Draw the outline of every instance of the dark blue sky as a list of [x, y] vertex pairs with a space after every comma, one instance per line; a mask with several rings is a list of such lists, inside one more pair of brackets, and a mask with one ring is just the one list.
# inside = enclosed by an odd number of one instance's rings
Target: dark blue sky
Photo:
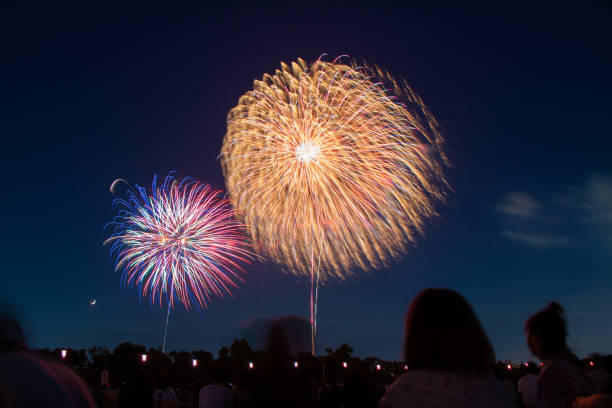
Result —
[[[221, 188], [224, 184], [217, 158], [225, 131], [226, 114], [257, 78], [298, 57], [311, 61], [323, 53], [364, 58], [407, 80], [423, 98], [443, 126], [453, 167], [448, 176], [455, 191], [421, 241], [403, 260], [387, 268], [326, 287], [320, 291], [319, 348], [351, 343], [357, 355], [399, 359], [405, 311], [417, 292], [431, 286], [454, 288], [467, 297], [481, 318], [500, 359], [528, 359], [522, 328], [525, 318], [554, 299], [568, 309], [571, 344], [580, 356], [593, 352], [612, 352], [612, 253], [612, 106], [611, 11], [602, 6], [557, 5], [502, 8], [316, 8], [301, 2], [299, 8], [255, 9], [232, 5], [228, 9], [78, 8], [4, 6], [0, 13], [1, 74], [0, 78], [3, 192], [2, 283], [0, 297], [19, 311], [34, 347], [116, 345], [120, 340], [160, 346], [164, 312], [120, 288], [120, 277], [109, 260], [102, 227], [113, 217], [111, 182], [118, 177], [147, 186], [154, 173], [162, 175], [173, 169]], [[273, 265], [254, 264], [233, 298], [216, 299], [204, 313], [180, 311], [170, 318], [168, 348], [217, 350], [243, 334], [248, 321], [286, 314], [307, 315], [309, 282], [283, 275]], [[91, 297], [98, 299], [94, 308], [88, 304]]]

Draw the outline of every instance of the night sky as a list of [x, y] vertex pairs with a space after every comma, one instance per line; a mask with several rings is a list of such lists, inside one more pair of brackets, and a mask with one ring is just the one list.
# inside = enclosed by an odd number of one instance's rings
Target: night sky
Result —
[[[221, 188], [225, 187], [218, 158], [226, 126], [226, 115], [257, 78], [300, 56], [310, 62], [326, 52], [331, 58], [344, 54], [381, 66], [406, 81], [419, 93], [442, 125], [452, 166], [447, 175], [454, 192], [440, 208], [440, 217], [428, 224], [427, 232], [400, 262], [321, 289], [319, 300], [319, 352], [348, 341], [357, 355], [399, 360], [405, 312], [416, 293], [428, 287], [450, 287], [462, 293], [474, 307], [492, 341], [499, 359], [530, 359], [522, 331], [525, 319], [553, 299], [568, 310], [570, 344], [579, 356], [612, 352], [612, 159], [612, 87], [612, 13], [603, 6], [517, 6], [513, 8], [321, 8], [299, 1], [294, 8], [243, 8], [230, 2], [227, 10], [200, 8], [175, 9], [138, 7], [96, 8], [4, 6], [0, 12], [2, 176], [2, 280], [0, 300], [18, 311], [32, 347], [113, 347], [124, 341], [160, 347], [165, 311], [139, 299], [135, 290], [124, 290], [104, 243], [104, 226], [114, 215], [109, 185], [117, 178], [148, 186], [153, 175], [175, 170]], [[235, 337], [250, 336], [259, 320], [290, 314], [308, 316], [309, 281], [284, 275], [273, 264], [254, 263], [233, 298], [216, 298], [204, 312], [179, 310], [169, 318], [168, 349], [206, 349], [215, 353]]]

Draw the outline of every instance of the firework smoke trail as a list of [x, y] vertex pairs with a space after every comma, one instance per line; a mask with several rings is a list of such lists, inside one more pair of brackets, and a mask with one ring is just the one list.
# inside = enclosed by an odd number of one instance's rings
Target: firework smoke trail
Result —
[[[381, 69], [318, 60], [310, 65], [300, 59], [290, 65], [282, 63], [281, 69], [254, 82], [254, 89], [241, 96], [237, 105], [229, 112], [227, 129], [220, 157], [230, 199], [248, 227], [250, 236], [264, 254], [285, 267], [285, 272], [310, 276], [312, 288], [315, 273], [323, 283], [333, 279], [346, 279], [356, 270], [368, 270], [382, 266], [405, 253], [407, 243], [414, 242], [424, 231], [426, 219], [436, 215], [435, 205], [444, 199], [448, 189], [443, 173], [448, 164], [442, 148], [443, 142], [436, 121], [418, 96], [404, 83], [399, 83]], [[321, 262], [315, 272], [313, 253]], [[311, 305], [313, 334], [315, 305]]]
[[[311, 270], [311, 282], [310, 305], [310, 312], [311, 334], [312, 354], [315, 355], [315, 342], [317, 330], [317, 323], [318, 301], [319, 278], [320, 274], [320, 256], [319, 261], [316, 268], [316, 273], [314, 263]], [[314, 252], [312, 255], [314, 259]]]
[[[171, 301], [168, 302], [167, 313], [164, 328], [163, 340], [162, 345], [162, 353], [165, 353], [166, 340], [167, 336], [167, 331], [170, 313], [170, 309]], [[173, 294], [173, 290], [171, 287], [171, 293], [170, 297], [172, 300]]]
[[[239, 273], [244, 272], [240, 263], [248, 262], [253, 256], [244, 233], [244, 226], [236, 220], [229, 201], [223, 198], [221, 192], [190, 178], [176, 179], [175, 173], [170, 173], [160, 186], [155, 175], [150, 193], [138, 186], [127, 190], [127, 199], [114, 199], [114, 204], [119, 213], [107, 227], [112, 227], [112, 234], [104, 243], [112, 244], [110, 254], [116, 258], [116, 270], [122, 270], [122, 282], [124, 286], [136, 286], [141, 297], [149, 297], [152, 304], [157, 303], [161, 306], [165, 298], [168, 308], [164, 333], [164, 346], [169, 315], [176, 302], [183, 304], [186, 309], [193, 307], [200, 309], [205, 308], [212, 295], [225, 296], [242, 279]], [[113, 182], [112, 192], [118, 182]]]

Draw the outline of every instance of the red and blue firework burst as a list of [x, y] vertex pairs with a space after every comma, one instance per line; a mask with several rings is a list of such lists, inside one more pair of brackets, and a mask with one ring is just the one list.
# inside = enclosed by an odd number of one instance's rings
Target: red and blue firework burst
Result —
[[199, 309], [205, 308], [212, 295], [225, 296], [234, 287], [244, 271], [241, 265], [254, 257], [244, 232], [244, 226], [237, 221], [229, 201], [224, 198], [222, 192], [190, 178], [176, 179], [176, 173], [171, 172], [159, 186], [157, 176], [154, 177], [150, 193], [138, 185], [127, 190], [127, 199], [116, 199], [113, 203], [119, 214], [106, 226], [112, 228], [112, 234], [104, 243], [112, 244], [110, 254], [115, 258], [116, 270], [122, 271], [122, 284], [129, 287], [136, 286], [140, 297], [150, 297], [151, 303], [167, 303], [170, 308], [180, 301], [188, 310], [193, 306]]

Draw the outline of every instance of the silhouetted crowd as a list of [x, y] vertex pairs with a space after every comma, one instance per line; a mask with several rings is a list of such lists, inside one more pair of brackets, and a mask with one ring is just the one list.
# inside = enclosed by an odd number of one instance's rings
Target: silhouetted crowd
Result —
[[327, 357], [315, 357], [304, 351], [304, 330], [300, 330], [300, 319], [293, 317], [280, 318], [269, 327], [265, 350], [253, 353], [245, 341], [236, 340], [231, 349], [223, 348], [216, 362], [208, 352], [170, 353], [174, 361], [161, 351], [145, 353], [144, 347], [126, 343], [119, 345], [113, 354], [98, 348], [92, 348], [92, 365], [84, 366], [85, 351], [29, 350], [19, 323], [11, 317], [0, 317], [0, 407], [203, 408], [295, 407], [312, 408], [489, 407], [512, 407], [565, 408], [612, 407], [612, 355], [579, 360], [568, 347], [565, 315], [561, 306], [553, 302], [529, 318], [525, 325], [526, 341], [531, 353], [542, 362], [516, 364], [496, 362], [495, 354], [487, 335], [469, 303], [457, 292], [447, 289], [426, 289], [413, 300], [406, 317], [403, 350], [404, 361], [395, 363], [351, 357], [352, 349], [345, 344], [336, 350], [327, 349]]

